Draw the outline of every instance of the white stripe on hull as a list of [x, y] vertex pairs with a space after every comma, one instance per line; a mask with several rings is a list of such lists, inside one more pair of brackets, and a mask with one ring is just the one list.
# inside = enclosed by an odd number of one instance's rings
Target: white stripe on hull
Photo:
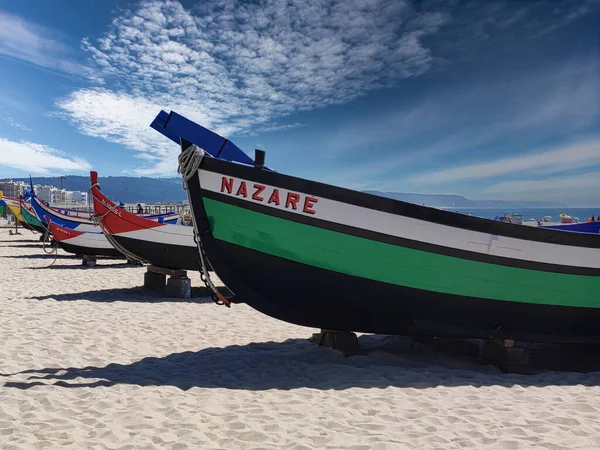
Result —
[[[436, 245], [478, 253], [536, 262], [590, 268], [600, 268], [600, 249], [560, 245], [494, 235], [440, 224], [370, 209], [319, 197], [312, 209], [316, 212], [310, 216], [318, 219], [393, 236]], [[285, 207], [288, 190], [278, 188], [281, 200], [279, 205], [252, 199], [254, 182], [199, 169], [199, 176], [202, 189], [221, 194], [222, 178], [234, 179], [233, 194], [223, 193], [241, 200], [288, 212], [306, 216], [300, 203], [297, 210]], [[246, 182], [248, 189], [248, 197], [234, 195], [242, 181]], [[261, 196], [268, 198], [275, 186], [264, 185], [265, 189]], [[313, 194], [296, 192], [303, 196], [310, 196]]]
[[112, 249], [113, 247], [107, 239], [103, 233], [84, 233], [84, 234], [67, 239], [61, 241], [62, 243], [84, 247], [98, 249]]
[[120, 236], [128, 238], [165, 244], [191, 247], [195, 247], [196, 245], [193, 238], [193, 227], [189, 226], [175, 225], [164, 224], [163, 226], [114, 234], [116, 236]]
[[82, 224], [84, 223], [78, 225], [72, 229], [79, 232], [92, 233], [90, 234], [99, 233], [102, 231], [101, 227], [93, 225], [94, 224]]
[[[93, 226], [91, 219], [89, 218], [66, 215], [55, 210], [49, 207], [41, 201], [36, 204], [50, 217], [57, 217], [63, 220], [83, 224], [92, 224]], [[45, 222], [43, 218], [38, 216], [36, 209], [36, 214], [39, 220], [43, 223]], [[82, 228], [80, 231], [84, 231]], [[97, 230], [92, 230], [97, 232]]]
[[19, 202], [14, 200], [2, 197], [0, 200], [4, 201], [7, 205], [7, 206], [11, 206], [16, 208], [20, 208], [20, 206]]

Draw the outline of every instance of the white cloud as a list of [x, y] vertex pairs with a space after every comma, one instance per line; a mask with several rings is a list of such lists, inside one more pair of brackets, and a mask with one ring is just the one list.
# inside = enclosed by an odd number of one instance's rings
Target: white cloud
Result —
[[548, 193], [553, 196], [557, 191], [563, 193], [567, 190], [571, 191], [570, 194], [575, 190], [579, 191], [583, 190], [591, 195], [595, 195], [597, 204], [599, 201], [597, 197], [597, 193], [593, 193], [591, 187], [600, 185], [600, 172], [591, 172], [563, 177], [554, 177], [550, 180], [523, 180], [500, 182], [484, 189], [482, 192], [489, 193], [501, 193], [506, 195], [515, 193], [519, 194], [526, 193]]
[[161, 108], [174, 110], [223, 133], [253, 134], [291, 126], [286, 124], [272, 125], [271, 120], [293, 112], [348, 102], [371, 90], [396, 83], [399, 79], [423, 74], [430, 69], [434, 58], [422, 40], [437, 31], [449, 18], [443, 12], [416, 13], [408, 1], [389, 0], [329, 2], [319, 0], [265, 1], [256, 4], [222, 0], [203, 2], [193, 9], [185, 9], [179, 2], [146, 0], [135, 11], [128, 11], [114, 20], [108, 33], [96, 41], [85, 40], [84, 44], [97, 68], [97, 78], [128, 88], [114, 91], [84, 88], [57, 102], [63, 114], [84, 133], [124, 144], [149, 160], [171, 161], [169, 173], [175, 172], [174, 149], [166, 152], [165, 140], [147, 125]]
[[[567, 135], [581, 142], [584, 132], [594, 128], [600, 119], [600, 85], [597, 78], [600, 68], [598, 60], [578, 59], [557, 62], [534, 71], [520, 72], [508, 80], [502, 75], [477, 83], [449, 83], [413, 97], [395, 107], [366, 115], [361, 113], [342, 121], [331, 120], [325, 133], [310, 136], [313, 146], [322, 150], [323, 164], [305, 169], [304, 175], [337, 185], [362, 189], [411, 190], [427, 191], [428, 187], [421, 183], [417, 186], [405, 175], [429, 176], [418, 172], [437, 167], [438, 159], [459, 161], [468, 156], [471, 161], [488, 161], [491, 153], [499, 159], [507, 153], [534, 152], [539, 140], [560, 139]], [[343, 154], [345, 161], [356, 160], [360, 164], [340, 166], [339, 159]], [[514, 137], [518, 137], [524, 141], [520, 149], [515, 148]], [[547, 146], [536, 151], [548, 151]]]
[[259, 134], [275, 132], [290, 129], [306, 126], [306, 125], [301, 123], [295, 122], [297, 123], [285, 124], [279, 124], [275, 123], [258, 127], [247, 134], [255, 136]]
[[146, 161], [146, 165], [129, 172], [140, 175], [171, 175], [176, 173], [179, 150], [178, 146], [148, 126], [161, 109], [173, 109], [179, 111], [191, 111], [185, 115], [191, 119], [223, 134], [231, 133], [231, 128], [216, 124], [200, 111], [191, 108], [190, 102], [184, 101], [179, 105], [171, 104], [164, 98], [165, 103], [158, 103], [144, 96], [135, 96], [123, 93], [117, 93], [104, 89], [81, 89], [56, 102], [61, 111], [59, 115], [67, 119], [84, 134], [122, 145], [135, 151], [136, 156]]
[[57, 105], [64, 111], [69, 111], [63, 114], [85, 134], [121, 144], [127, 147], [135, 149], [148, 160], [157, 160], [163, 152], [171, 150], [173, 145], [165, 139], [157, 139], [158, 133], [148, 127], [162, 106], [142, 97], [135, 97], [125, 94], [116, 94], [108, 90], [96, 89], [81, 89], [58, 101]]
[[575, 175], [558, 176], [543, 180], [520, 180], [500, 182], [481, 190], [476, 196], [477, 198], [490, 197], [500, 197], [507, 200], [546, 200], [562, 202], [568, 204], [573, 207], [577, 206], [586, 207], [600, 207], [600, 201], [597, 190], [599, 185], [600, 175], [599, 170]]
[[89, 70], [77, 62], [70, 56], [71, 52], [67, 45], [63, 44], [57, 33], [51, 30], [33, 23], [28, 22], [21, 17], [0, 11], [0, 56], [3, 56], [16, 59], [49, 69], [74, 75], [84, 75], [89, 74]]
[[559, 19], [551, 24], [540, 29], [533, 37], [538, 37], [550, 33], [554, 30], [568, 25], [580, 18], [597, 11], [600, 7], [600, 0], [575, 0], [556, 4], [553, 13]]
[[24, 131], [32, 131], [32, 129], [26, 126], [17, 120], [10, 116], [5, 116], [7, 117], [2, 117], [2, 120], [7, 123], [11, 126], [15, 128], [17, 128]]
[[600, 139], [596, 139], [585, 142], [568, 145], [558, 148], [496, 160], [491, 162], [470, 164], [447, 169], [412, 177], [408, 181], [414, 184], [437, 184], [494, 177], [505, 175], [519, 174], [525, 172], [538, 174], [543, 173], [549, 174], [562, 172], [573, 169], [593, 166], [600, 163]]
[[[217, 0], [185, 8], [177, 1], [143, 0], [113, 20], [107, 32], [99, 38], [83, 39], [83, 45], [95, 67], [94, 79], [113, 89], [82, 89], [57, 102], [64, 116], [84, 133], [125, 145], [150, 162], [139, 173], [166, 175], [175, 172], [177, 149], [147, 125], [161, 108], [176, 111], [224, 134], [251, 135], [291, 127], [280, 119], [292, 113], [350, 102], [372, 90], [397, 84], [401, 79], [418, 76], [447, 61], [437, 56], [440, 52], [451, 58], [461, 52], [471, 57], [479, 51], [487, 54], [499, 50], [507, 36], [518, 41], [526, 34], [546, 28], [558, 18], [542, 14], [553, 9], [546, 4], [509, 7], [506, 2], [469, 2], [465, 5], [456, 5], [452, 2], [425, 2], [417, 9], [407, 0], [353, 0], [333, 2], [320, 0], [260, 0], [256, 2]], [[510, 122], [512, 128], [554, 123], [570, 115], [573, 122], [588, 123], [591, 116], [584, 109], [597, 109], [600, 102], [594, 101], [600, 91], [566, 83], [551, 96], [554, 103], [543, 104], [549, 89], [536, 79], [521, 93], [528, 94], [534, 89], [539, 110], [532, 113], [531, 104], [498, 110], [507, 113], [494, 123]], [[387, 120], [391, 127], [376, 126], [385, 135], [398, 132], [431, 134], [433, 124], [426, 122], [430, 116], [443, 121], [461, 116], [464, 120], [468, 107], [490, 109], [487, 99], [508, 98], [528, 98], [512, 91], [491, 96], [487, 86], [481, 86], [479, 98], [470, 92], [455, 96], [454, 106], [435, 109], [435, 101], [411, 120]], [[357, 126], [346, 136], [331, 142], [368, 143], [375, 133], [365, 133], [367, 126]], [[501, 127], [494, 126], [476, 135], [475, 142], [486, 135], [488, 140], [504, 133]], [[591, 6], [582, 9], [566, 5], [563, 12], [579, 11], [572, 21], [594, 10]], [[476, 133], [452, 130], [455, 138]], [[410, 131], [405, 123], [417, 123]], [[597, 82], [596, 72], [589, 80]], [[427, 117], [419, 122], [419, 115]]]
[[45, 174], [56, 169], [78, 171], [89, 171], [91, 167], [88, 162], [82, 159], [70, 157], [57, 150], [47, 146], [25, 141], [20, 142], [16, 142], [0, 138], [0, 165], [9, 167], [25, 171], [36, 174]]
[[[486, 79], [482, 82], [454, 83], [422, 94], [411, 102], [404, 102], [392, 110], [386, 110], [366, 118], [362, 116], [340, 126], [335, 132], [334, 138], [328, 135], [323, 147], [333, 154], [355, 150], [364, 150], [367, 146], [381, 143], [398, 142], [399, 150], [391, 161], [386, 162], [388, 169], [401, 165], [412, 159], [421, 159], [442, 154], [485, 151], [485, 146], [509, 135], [539, 132], [546, 135], [558, 129], [569, 134], [577, 133], [600, 119], [600, 85], [598, 81], [600, 63], [595, 56], [588, 59], [563, 60], [532, 70], [517, 73], [508, 80], [504, 75]], [[417, 137], [418, 143], [402, 144]], [[413, 151], [401, 151], [408, 148]]]

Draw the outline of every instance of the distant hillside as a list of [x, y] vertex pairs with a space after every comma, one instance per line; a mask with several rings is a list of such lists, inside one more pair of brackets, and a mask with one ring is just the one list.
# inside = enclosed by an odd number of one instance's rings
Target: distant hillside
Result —
[[[110, 176], [108, 177], [99, 177], [99, 183], [106, 196], [112, 200], [127, 203], [139, 202], [144, 203], [167, 202], [179, 202], [187, 199], [187, 195], [182, 187], [181, 178], [176, 177], [167, 178]], [[90, 187], [90, 179], [86, 176], [81, 176], [67, 175], [66, 181], [64, 186], [66, 190], [75, 191], [88, 191]], [[33, 177], [33, 184], [50, 185], [60, 187], [60, 182], [57, 177]], [[29, 178], [12, 179], [28, 182]]]
[[[100, 178], [99, 182], [102, 190], [109, 198], [126, 203], [140, 202], [144, 203], [167, 202], [179, 202], [187, 199], [186, 193], [182, 188], [180, 177], [166, 178], [110, 176]], [[559, 202], [529, 201], [471, 200], [459, 195], [402, 193], [373, 191], [363, 191], [368, 193], [413, 203], [442, 208], [485, 208], [508, 209], [551, 208], [565, 208], [568, 206]], [[67, 175], [65, 183], [65, 189], [70, 190], [88, 191], [90, 184], [89, 177]], [[56, 177], [33, 177], [33, 184], [60, 186], [60, 180]], [[28, 178], [13, 179], [28, 182]]]
[[568, 208], [567, 204], [559, 202], [543, 201], [514, 201], [492, 200], [479, 200], [475, 202], [478, 208], [512, 208], [516, 209], [545, 208]]
[[560, 202], [538, 201], [515, 201], [493, 200], [471, 200], [464, 197], [456, 195], [434, 194], [423, 194], [403, 193], [372, 191], [363, 191], [372, 194], [412, 203], [441, 208], [470, 208], [517, 209], [544, 208], [565, 208], [568, 206]]
[[382, 196], [416, 204], [425, 204], [426, 206], [439, 207], [453, 207], [458, 208], [473, 207], [477, 207], [474, 202], [462, 196], [455, 195], [433, 194], [425, 194], [403, 193], [372, 191], [364, 191], [365, 193]]

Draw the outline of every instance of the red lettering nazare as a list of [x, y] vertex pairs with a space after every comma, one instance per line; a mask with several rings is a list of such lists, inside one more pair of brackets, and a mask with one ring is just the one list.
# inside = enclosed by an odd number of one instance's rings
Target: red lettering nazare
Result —
[[291, 205], [294, 210], [298, 209], [297, 208], [297, 203], [298, 203], [300, 199], [300, 195], [295, 193], [288, 192], [285, 207], [287, 208]]
[[247, 197], [247, 189], [245, 181], [242, 181], [235, 195], [238, 196], [242, 195], [245, 197]]
[[266, 187], [262, 185], [256, 184], [254, 184], [254, 187], [256, 190], [252, 196], [252, 199], [259, 201], [264, 201], [264, 198], [258, 195], [264, 191]]
[[273, 203], [277, 204], [275, 205], [280, 205], [280, 203], [279, 192], [277, 188], [275, 188], [272, 193], [268, 201], [268, 204]]
[[304, 213], [313, 214], [315, 214], [315, 210], [311, 209], [314, 205], [314, 204], [318, 202], [318, 199], [313, 197], [306, 197], [304, 201], [304, 205], [303, 210]]
[[224, 192], [226, 189], [228, 193], [231, 194], [233, 189], [233, 178], [226, 179], [228, 178], [222, 176], [221, 192]]

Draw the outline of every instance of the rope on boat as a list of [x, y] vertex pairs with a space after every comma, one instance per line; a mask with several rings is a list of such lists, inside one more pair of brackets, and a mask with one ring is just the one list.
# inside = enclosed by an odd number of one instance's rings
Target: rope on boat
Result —
[[33, 234], [37, 234], [37, 231], [33, 229], [29, 223], [25, 222], [21, 222], [22, 228], [26, 229], [33, 233]]
[[192, 217], [194, 238], [197, 248], [197, 257], [201, 263], [200, 276], [205, 285], [211, 292], [211, 297], [214, 302], [219, 305], [231, 306], [230, 300], [220, 293], [212, 281], [205, 262], [205, 256], [196, 221], [191, 195], [186, 184], [193, 176], [197, 176], [201, 163], [207, 153], [201, 148], [193, 144], [180, 153], [178, 160], [179, 164], [178, 169], [178, 173], [182, 175], [182, 187], [187, 193]]
[[[134, 262], [141, 263], [147, 262], [143, 260], [136, 255], [130, 252], [125, 248], [108, 232], [104, 228], [101, 222], [104, 217], [115, 210], [119, 206], [113, 203], [113, 206], [109, 206], [105, 205], [108, 210], [106, 213], [100, 216], [93, 214], [92, 213], [90, 217], [94, 225], [100, 227], [103, 233], [112, 246], [125, 256], [127, 260]], [[96, 198], [91, 190], [95, 187], [99, 187], [99, 183], [94, 183], [89, 190], [89, 192], [95, 200], [100, 201], [97, 197]]]
[[[108, 211], [102, 215], [100, 216], [94, 215], [96, 214], [91, 214], [90, 217], [95, 226], [99, 226], [101, 227], [100, 223], [104, 217], [111, 213], [112, 213], [118, 208], [118, 204], [114, 204], [111, 206], [104, 204]], [[98, 198], [93, 195], [92, 188], [98, 186], [99, 186], [97, 182], [89, 189], [88, 193], [90, 193], [95, 200], [100, 201]]]
[[50, 265], [45, 268], [49, 268], [50, 267], [56, 262], [57, 258], [58, 244], [56, 240], [52, 240], [55, 242], [50, 241], [51, 245], [51, 247], [50, 251], [46, 251], [46, 245], [48, 241], [48, 239], [50, 235], [50, 228], [49, 223], [46, 229], [42, 242], [42, 246], [43, 250], [46, 254], [54, 254], [54, 259]]
[[109, 232], [105, 232], [103, 228], [104, 234], [107, 239], [111, 244], [115, 248], [125, 256], [128, 261], [135, 262], [142, 264], [146, 262], [141, 259], [136, 255], [130, 252], [117, 241]]
[[181, 152], [178, 158], [179, 165], [178, 167], [178, 171], [182, 176], [182, 188], [187, 191], [187, 182], [197, 173], [203, 159], [206, 154], [206, 152], [195, 144], [192, 144], [191, 146]]

